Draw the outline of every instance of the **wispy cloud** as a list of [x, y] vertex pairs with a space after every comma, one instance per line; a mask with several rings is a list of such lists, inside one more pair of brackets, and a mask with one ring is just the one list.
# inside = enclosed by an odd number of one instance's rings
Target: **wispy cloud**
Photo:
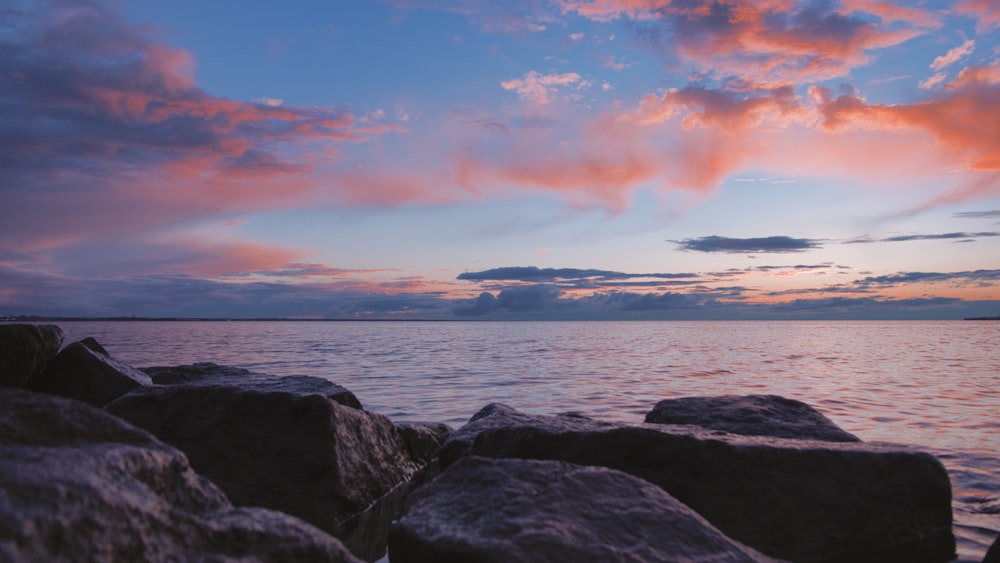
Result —
[[679, 250], [715, 253], [777, 253], [800, 252], [821, 248], [823, 241], [807, 238], [796, 238], [788, 236], [778, 236], [743, 238], [735, 238], [716, 236], [715, 235], [673, 241]]
[[519, 78], [502, 81], [501, 86], [506, 90], [516, 91], [524, 99], [542, 105], [548, 104], [556, 93], [562, 88], [567, 88], [578, 91], [588, 89], [591, 84], [579, 74], [574, 72], [543, 74], [536, 71], [529, 71]]
[[1000, 232], [953, 232], [949, 233], [925, 234], [899, 235], [881, 238], [861, 237], [844, 241], [845, 244], [858, 244], [882, 242], [902, 242], [932, 240], [947, 240], [951, 239], [972, 240], [979, 238], [987, 238], [1000, 236]]

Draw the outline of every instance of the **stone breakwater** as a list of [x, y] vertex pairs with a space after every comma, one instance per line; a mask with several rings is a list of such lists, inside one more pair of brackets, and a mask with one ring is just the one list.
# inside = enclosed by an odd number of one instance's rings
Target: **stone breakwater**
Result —
[[[950, 484], [943, 466], [931, 455], [903, 446], [863, 443], [804, 403], [770, 395], [674, 398], [652, 405], [644, 425], [610, 424], [571, 413], [554, 416], [531, 415], [502, 404], [488, 404], [457, 431], [438, 423], [399, 424], [365, 409], [351, 391], [320, 378], [272, 376], [214, 364], [136, 368], [115, 360], [96, 340], [86, 339], [63, 346], [61, 328], [50, 325], [0, 325], [0, 560], [19, 561], [363, 561], [388, 556], [390, 561], [948, 561], [954, 557]], [[996, 544], [985, 561], [1000, 558]]]

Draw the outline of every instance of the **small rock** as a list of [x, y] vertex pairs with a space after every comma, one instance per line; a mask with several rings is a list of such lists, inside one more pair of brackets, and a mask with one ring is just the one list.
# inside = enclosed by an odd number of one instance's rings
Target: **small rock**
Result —
[[466, 457], [453, 464], [437, 478], [409, 496], [404, 514], [390, 532], [389, 553], [393, 563], [436, 561], [489, 562], [506, 561], [636, 561], [772, 561], [769, 557], [728, 538], [699, 515], [652, 484], [622, 472], [601, 467], [586, 467], [561, 462]]
[[64, 336], [62, 329], [55, 325], [11, 324], [0, 324], [0, 387], [21, 388], [33, 377], [37, 375], [56, 354], [61, 346]]
[[689, 397], [662, 400], [644, 417], [647, 423], [691, 425], [742, 435], [762, 436], [842, 442], [860, 442], [859, 438], [845, 431], [806, 403], [774, 395], [727, 395], [711, 397]]
[[144, 373], [115, 359], [103, 352], [103, 348], [90, 338], [87, 342], [79, 341], [68, 345], [51, 360], [43, 371], [31, 379], [26, 386], [28, 390], [81, 400], [95, 406], [101, 407], [137, 387], [152, 385], [151, 379]]

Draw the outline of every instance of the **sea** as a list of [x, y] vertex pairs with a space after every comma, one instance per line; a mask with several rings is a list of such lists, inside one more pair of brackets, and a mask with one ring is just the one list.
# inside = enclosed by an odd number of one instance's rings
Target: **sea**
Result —
[[397, 422], [435, 421], [459, 427], [487, 403], [501, 402], [528, 413], [551, 414], [575, 411], [601, 420], [637, 424], [663, 398], [733, 394], [776, 394], [809, 403], [844, 429], [869, 442], [890, 442], [918, 446], [936, 455], [948, 470], [952, 482], [955, 526], [960, 562], [979, 562], [1000, 530], [1000, 321], [569, 321], [62, 321], [67, 343], [88, 336], [96, 338], [115, 358], [137, 367], [213, 362], [281, 376], [302, 375], [322, 377], [352, 390], [367, 410], [383, 414]]

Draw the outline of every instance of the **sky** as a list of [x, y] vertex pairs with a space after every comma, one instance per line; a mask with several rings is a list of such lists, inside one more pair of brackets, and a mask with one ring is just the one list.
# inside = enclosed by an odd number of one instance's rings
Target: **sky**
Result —
[[543, 0], [191, 1], [4, 0], [0, 16], [0, 315], [381, 319], [943, 319], [1000, 315], [1000, 4], [992, 0]]

